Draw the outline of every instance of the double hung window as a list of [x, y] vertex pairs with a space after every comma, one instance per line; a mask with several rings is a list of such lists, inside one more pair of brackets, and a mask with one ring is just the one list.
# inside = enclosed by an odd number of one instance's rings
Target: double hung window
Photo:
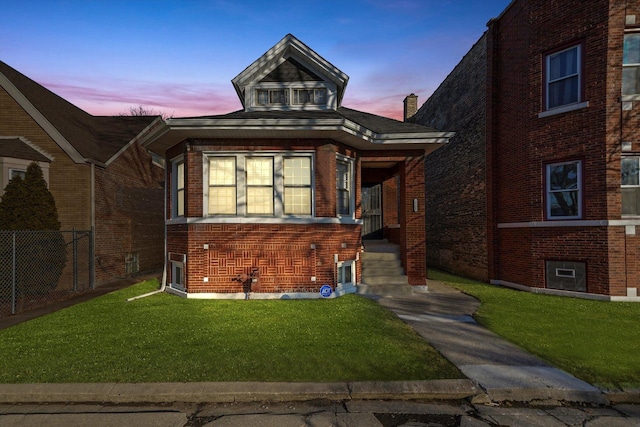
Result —
[[545, 60], [545, 76], [546, 81], [545, 94], [545, 109], [548, 110], [564, 106], [578, 103], [582, 101], [582, 61], [581, 54], [582, 46], [580, 44], [546, 55]]
[[236, 157], [214, 157], [209, 159], [209, 203], [208, 210], [210, 214], [217, 214], [236, 215], [236, 203], [237, 199], [236, 192]]
[[337, 158], [336, 177], [336, 194], [337, 198], [336, 203], [338, 216], [351, 216], [353, 213], [352, 186], [352, 162], [346, 158]]
[[185, 182], [184, 175], [185, 177], [184, 160], [180, 159], [173, 162], [172, 175], [173, 173], [172, 182], [172, 188], [174, 195], [172, 199], [173, 204], [173, 208], [172, 210], [173, 216], [185, 216]]
[[273, 153], [261, 155], [239, 153], [230, 155], [212, 155], [208, 157], [205, 169], [209, 184], [205, 196], [208, 200], [206, 214], [211, 215], [252, 216], [262, 216], [279, 217], [287, 215], [312, 216], [312, 154], [301, 155]]
[[622, 91], [622, 95], [633, 95], [640, 94], [640, 33], [632, 33], [624, 35], [623, 56], [623, 68]]
[[567, 162], [548, 164], [546, 167], [546, 213], [548, 219], [577, 219], [582, 217], [582, 174], [580, 161], [569, 161]]
[[640, 215], [640, 156], [623, 156], [621, 164], [621, 175], [622, 213], [624, 215]]
[[284, 157], [284, 214], [289, 215], [311, 215], [311, 157]]

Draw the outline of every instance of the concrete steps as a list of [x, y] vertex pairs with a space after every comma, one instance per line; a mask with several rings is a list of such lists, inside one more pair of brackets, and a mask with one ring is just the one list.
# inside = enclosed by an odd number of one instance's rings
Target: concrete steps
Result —
[[384, 296], [391, 295], [409, 295], [413, 293], [413, 288], [408, 282], [408, 278], [405, 274], [400, 262], [400, 251], [399, 246], [388, 242], [386, 240], [376, 241], [369, 241], [365, 240], [364, 245], [365, 249], [361, 256], [362, 268], [361, 282], [357, 287], [357, 293], [362, 294], [372, 294]]

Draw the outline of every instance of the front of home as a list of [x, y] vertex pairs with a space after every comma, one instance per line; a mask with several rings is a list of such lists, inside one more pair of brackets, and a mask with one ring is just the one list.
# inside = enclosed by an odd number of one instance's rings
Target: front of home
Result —
[[168, 173], [166, 221], [168, 286], [171, 292], [190, 297], [241, 298], [249, 296], [266, 298], [317, 297], [322, 288], [324, 296], [354, 292], [361, 276], [361, 256], [364, 240], [385, 238], [399, 246], [401, 262], [410, 286], [424, 286], [426, 279], [425, 251], [424, 156], [447, 141], [451, 134], [350, 109], [340, 106], [349, 77], [292, 35], [287, 35], [231, 81], [243, 105], [242, 110], [224, 115], [169, 119], [151, 130], [142, 144], [150, 150], [166, 156]]

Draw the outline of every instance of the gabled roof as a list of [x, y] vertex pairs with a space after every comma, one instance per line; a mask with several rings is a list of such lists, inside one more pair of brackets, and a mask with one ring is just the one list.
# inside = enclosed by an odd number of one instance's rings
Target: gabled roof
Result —
[[0, 62], [0, 84], [21, 106], [52, 138], [76, 164], [86, 162], [107, 165], [117, 157], [136, 137], [156, 120], [162, 120], [157, 116], [93, 116], [60, 97], [1, 61]]
[[291, 34], [288, 34], [232, 80], [232, 83], [238, 95], [243, 106], [246, 107], [245, 100], [245, 87], [250, 84], [262, 81], [274, 81], [274, 73], [279, 73], [287, 78], [285, 73], [296, 72], [303, 72], [300, 81], [310, 80], [315, 81], [326, 81], [334, 83], [337, 89], [337, 105], [340, 106], [349, 77]]
[[157, 154], [164, 154], [166, 150], [187, 138], [263, 139], [274, 138], [323, 138], [332, 139], [361, 150], [401, 150], [422, 149], [430, 152], [447, 142], [454, 134], [416, 124], [403, 122], [339, 106], [338, 110], [260, 111], [246, 112], [242, 110], [222, 115], [169, 119], [155, 127], [142, 140], [143, 145]]
[[22, 137], [4, 137], [0, 136], [0, 157], [8, 157], [18, 159], [42, 162], [50, 162], [53, 160], [53, 156], [49, 155], [26, 139]]

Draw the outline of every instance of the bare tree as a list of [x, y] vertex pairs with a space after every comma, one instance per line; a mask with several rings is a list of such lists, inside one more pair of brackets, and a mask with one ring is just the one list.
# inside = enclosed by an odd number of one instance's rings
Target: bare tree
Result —
[[160, 116], [164, 119], [171, 118], [174, 116], [172, 115], [170, 116], [164, 112], [160, 111], [156, 112], [154, 109], [146, 107], [142, 105], [138, 105], [137, 107], [129, 107], [127, 111], [119, 114], [119, 116]]

